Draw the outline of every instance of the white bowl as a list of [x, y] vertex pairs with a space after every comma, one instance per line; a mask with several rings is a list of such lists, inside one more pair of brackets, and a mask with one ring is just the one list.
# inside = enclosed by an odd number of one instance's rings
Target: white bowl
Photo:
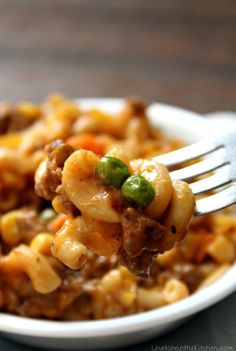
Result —
[[[10, 338], [30, 345], [48, 348], [63, 349], [69, 350], [117, 348], [139, 342], [152, 337], [157, 336], [175, 327], [181, 323], [187, 318], [221, 300], [232, 292], [236, 290], [236, 264], [234, 264], [222, 277], [215, 282], [185, 299], [177, 303], [146, 312], [130, 316], [96, 321], [60, 322], [39, 320], [19, 317], [7, 314], [0, 314], [0, 331], [6, 336]], [[218, 130], [217, 123], [213, 123], [211, 118], [209, 122], [201, 116], [192, 112], [169, 106], [157, 103], [152, 105], [149, 109], [149, 113], [150, 119], [153, 125], [162, 129], [169, 135], [177, 137], [186, 142], [190, 143], [209, 135]], [[84, 107], [97, 106], [113, 112], [117, 111], [122, 104], [122, 100], [112, 99], [83, 99], [77, 101]]]

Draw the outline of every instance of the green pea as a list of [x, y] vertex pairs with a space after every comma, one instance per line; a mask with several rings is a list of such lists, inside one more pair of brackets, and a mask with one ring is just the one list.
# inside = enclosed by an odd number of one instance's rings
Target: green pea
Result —
[[119, 159], [115, 157], [109, 156], [104, 156], [100, 161], [97, 166], [96, 168], [96, 172], [101, 183], [104, 185], [112, 187], [120, 187], [123, 183], [129, 176], [130, 175], [128, 167]]
[[51, 208], [47, 208], [43, 210], [40, 214], [40, 218], [45, 222], [47, 222], [55, 218], [56, 216], [56, 212]]
[[151, 203], [155, 196], [155, 191], [152, 185], [142, 176], [138, 174], [137, 174], [128, 178], [124, 183], [122, 187], [122, 193], [125, 198], [130, 201], [134, 203], [139, 207], [145, 207]]

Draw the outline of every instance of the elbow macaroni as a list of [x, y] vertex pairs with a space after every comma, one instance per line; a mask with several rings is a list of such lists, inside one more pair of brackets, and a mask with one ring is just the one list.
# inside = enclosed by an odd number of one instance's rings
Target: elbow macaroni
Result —
[[3, 258], [1, 264], [1, 268], [4, 272], [8, 272], [13, 271], [26, 273], [29, 277], [36, 291], [43, 294], [49, 293], [53, 291], [58, 288], [61, 282], [60, 278], [54, 271], [48, 263], [46, 259], [39, 253], [30, 248], [22, 244], [12, 250], [8, 255]]
[[112, 207], [111, 202], [112, 200], [110, 195], [103, 186], [99, 185], [95, 179], [95, 168], [99, 160], [95, 154], [90, 151], [82, 150], [77, 150], [66, 160], [62, 175], [62, 185], [68, 197], [77, 208], [86, 215], [97, 220], [114, 223], [119, 221], [119, 215]]
[[164, 287], [163, 292], [163, 296], [164, 300], [168, 303], [172, 303], [176, 302], [185, 298], [189, 295], [189, 291], [187, 285], [184, 283], [176, 279], [172, 279], [168, 281]]

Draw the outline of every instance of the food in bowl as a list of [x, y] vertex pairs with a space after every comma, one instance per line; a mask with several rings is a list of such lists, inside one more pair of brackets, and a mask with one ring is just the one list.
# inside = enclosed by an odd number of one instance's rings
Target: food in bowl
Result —
[[[64, 320], [86, 320], [108, 318], [132, 314], [173, 303], [186, 297], [224, 272], [235, 259], [236, 222], [230, 209], [219, 214], [195, 219], [191, 225], [185, 240], [164, 253], [157, 256], [150, 268], [150, 275], [145, 279], [136, 276], [119, 263], [118, 251], [112, 251], [106, 240], [101, 241], [101, 233], [107, 224], [102, 227], [84, 249], [86, 253], [86, 262], [81, 261], [81, 256], [75, 255], [75, 262], [70, 252], [71, 240], [75, 240], [80, 250], [81, 245], [77, 238], [77, 229], [81, 225], [81, 214], [87, 210], [75, 205], [79, 195], [75, 192], [75, 200], [69, 197], [65, 188], [71, 182], [63, 182], [64, 171], [68, 162], [68, 174], [74, 175], [70, 170], [71, 157], [75, 157], [75, 167], [82, 166], [76, 157], [89, 155], [96, 161], [93, 170], [99, 173], [100, 157], [119, 159], [130, 170], [130, 162], [125, 160], [147, 159], [180, 146], [182, 142], [168, 138], [162, 133], [151, 128], [146, 117], [144, 104], [138, 101], [127, 101], [122, 111], [115, 117], [96, 109], [82, 110], [75, 104], [61, 97], [53, 96], [40, 106], [24, 103], [13, 106], [1, 105], [0, 142], [1, 191], [0, 195], [2, 251], [0, 261], [1, 278], [0, 293], [1, 310], [23, 316]], [[131, 217], [138, 218], [143, 214], [145, 207], [130, 206], [131, 202], [126, 199], [130, 204], [123, 207]], [[78, 270], [72, 270], [59, 261], [56, 256], [73, 268], [82, 267]], [[109, 188], [119, 198], [120, 188]], [[100, 187], [102, 179], [89, 179]], [[62, 231], [66, 228], [66, 242]], [[132, 270], [133, 264], [124, 263]], [[116, 249], [120, 241], [113, 243]], [[36, 181], [36, 192], [34, 188], [34, 177]], [[84, 192], [90, 192], [87, 185]], [[140, 276], [140, 270], [133, 269]], [[53, 199], [54, 209], [50, 206]], [[116, 231], [117, 222], [113, 222]], [[72, 196], [75, 191], [72, 185]], [[156, 255], [153, 251], [151, 258]], [[107, 248], [108, 252], [101, 251]], [[123, 149], [127, 155], [122, 154]]]

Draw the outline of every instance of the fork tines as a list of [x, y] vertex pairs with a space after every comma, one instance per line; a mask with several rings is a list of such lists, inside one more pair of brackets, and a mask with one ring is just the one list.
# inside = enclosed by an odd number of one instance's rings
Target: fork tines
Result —
[[[217, 137], [208, 140], [204, 140], [191, 145], [154, 158], [158, 162], [162, 163], [169, 168], [175, 167], [190, 161], [195, 162], [194, 164], [188, 165], [171, 172], [170, 171], [171, 180], [178, 180], [190, 181], [190, 187], [195, 195], [204, 193], [211, 190], [215, 190], [221, 187], [228, 185], [228, 188], [224, 189], [213, 195], [209, 195], [204, 198], [197, 201], [195, 214], [200, 215], [210, 213], [229, 206], [236, 203], [236, 129]], [[204, 179], [196, 180], [196, 177], [207, 175]]]

